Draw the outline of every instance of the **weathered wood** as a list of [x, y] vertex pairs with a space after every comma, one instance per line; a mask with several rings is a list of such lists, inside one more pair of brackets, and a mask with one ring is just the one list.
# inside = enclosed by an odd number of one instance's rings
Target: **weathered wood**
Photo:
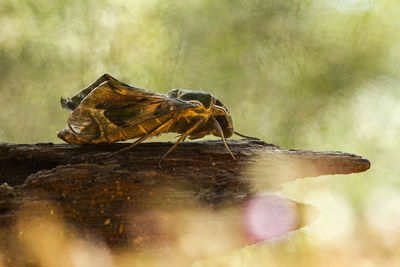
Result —
[[[283, 183], [297, 178], [317, 176], [327, 174], [345, 174], [366, 171], [370, 166], [369, 161], [356, 155], [338, 152], [319, 152], [282, 149], [259, 140], [246, 139], [229, 141], [229, 146], [238, 159], [234, 162], [220, 141], [184, 142], [163, 161], [161, 168], [157, 165], [159, 158], [173, 143], [144, 143], [125, 153], [118, 154], [112, 158], [105, 158], [111, 153], [130, 145], [125, 143], [90, 146], [78, 146], [63, 144], [0, 144], [0, 193], [0, 235], [4, 247], [9, 247], [11, 242], [15, 241], [16, 230], [12, 230], [19, 220], [27, 220], [39, 214], [47, 219], [60, 218], [68, 223], [69, 232], [103, 240], [113, 247], [127, 245], [137, 250], [147, 249], [155, 244], [164, 244], [174, 239], [171, 229], [165, 226], [160, 217], [167, 216], [169, 221], [176, 221], [185, 217], [189, 212], [192, 217], [206, 209], [213, 219], [209, 227], [215, 227], [216, 223], [235, 229], [237, 245], [253, 242], [244, 229], [241, 212], [245, 204], [258, 191], [276, 189]], [[294, 230], [303, 224], [300, 212]], [[300, 211], [305, 206], [293, 202]]]
[[317, 176], [328, 174], [346, 174], [366, 171], [370, 166], [369, 161], [353, 154], [338, 152], [322, 152], [281, 149], [277, 146], [266, 143], [260, 140], [245, 139], [241, 140], [228, 141], [231, 150], [239, 157], [239, 161], [232, 161], [220, 141], [210, 141], [188, 142], [180, 144], [177, 150], [164, 160], [161, 169], [156, 164], [159, 158], [173, 143], [166, 143], [152, 142], [140, 144], [130, 152], [120, 154], [110, 159], [104, 158], [111, 152], [119, 150], [129, 145], [125, 143], [117, 143], [108, 145], [82, 146], [63, 144], [42, 143], [36, 144], [16, 144], [0, 143], [0, 184], [5, 182], [11, 185], [22, 184], [28, 176], [42, 170], [48, 170], [58, 166], [82, 163], [109, 164], [116, 161], [123, 168], [138, 170], [154, 170], [161, 173], [170, 172], [172, 168], [193, 167], [197, 169], [188, 168], [187, 171], [195, 172], [200, 168], [206, 168], [217, 172], [223, 170], [232, 172], [236, 175], [241, 174], [244, 166], [255, 163], [255, 161], [273, 163], [268, 166], [272, 172], [280, 172], [282, 167], [286, 168], [287, 163], [312, 167], [304, 169], [302, 172], [295, 174], [296, 178]]

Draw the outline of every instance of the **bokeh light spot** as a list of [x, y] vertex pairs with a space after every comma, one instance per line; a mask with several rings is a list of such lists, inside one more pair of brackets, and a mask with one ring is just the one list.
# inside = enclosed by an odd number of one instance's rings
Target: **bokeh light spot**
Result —
[[249, 200], [245, 208], [244, 215], [246, 230], [252, 239], [259, 241], [267, 240], [284, 234], [295, 228], [297, 221], [297, 213], [294, 204], [278, 196], [270, 194], [258, 194]]

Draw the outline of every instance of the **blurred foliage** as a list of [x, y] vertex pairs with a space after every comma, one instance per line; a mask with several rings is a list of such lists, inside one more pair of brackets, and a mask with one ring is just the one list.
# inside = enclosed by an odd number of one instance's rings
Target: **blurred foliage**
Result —
[[[58, 142], [55, 133], [63, 128], [68, 115], [59, 105], [59, 96], [71, 96], [105, 72], [129, 84], [164, 93], [173, 88], [197, 89], [214, 93], [231, 109], [236, 129], [245, 134], [258, 137], [283, 147], [323, 150], [338, 150], [360, 154], [372, 161], [372, 169], [365, 174], [305, 181], [288, 184], [284, 192], [297, 200], [310, 202], [320, 208], [324, 214], [336, 207], [339, 211], [327, 219], [323, 217], [317, 224], [328, 232], [342, 223], [341, 212], [345, 212], [350, 219], [347, 238], [357, 239], [364, 234], [356, 231], [358, 223], [371, 231], [377, 231], [392, 219], [400, 221], [400, 199], [395, 197], [400, 190], [398, 140], [400, 132], [399, 49], [399, 29], [400, 2], [396, 0], [342, 0], [338, 1], [318, 0], [263, 0], [219, 0], [168, 1], [154, 0], [128, 1], [116, 0], [86, 1], [64, 0], [1, 0], [0, 5], [0, 107], [0, 142]], [[377, 211], [381, 220], [376, 222], [371, 209]], [[344, 207], [337, 207], [337, 196], [340, 200]], [[400, 224], [393, 231], [400, 235]], [[169, 136], [158, 140], [171, 140]], [[359, 242], [372, 242], [366, 238]], [[326, 195], [335, 196], [327, 200]], [[394, 207], [385, 211], [386, 206]]]

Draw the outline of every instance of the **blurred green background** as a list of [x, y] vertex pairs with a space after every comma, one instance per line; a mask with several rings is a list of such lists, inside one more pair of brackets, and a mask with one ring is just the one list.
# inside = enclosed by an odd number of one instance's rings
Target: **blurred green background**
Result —
[[[229, 256], [222, 261], [235, 266], [258, 266], [268, 260], [276, 260], [276, 264], [295, 263], [306, 266], [373, 266], [384, 263], [384, 266], [400, 266], [400, 173], [398, 137], [400, 133], [400, 74], [399, 70], [400, 46], [400, 2], [396, 0], [289, 0], [201, 0], [185, 1], [139, 0], [135, 1], [109, 0], [96, 1], [54, 0], [0, 0], [0, 7], [0, 141], [20, 143], [57, 142], [56, 132], [64, 128], [68, 113], [60, 108], [60, 96], [71, 96], [103, 74], [108, 73], [128, 84], [164, 93], [173, 88], [202, 90], [215, 94], [231, 110], [236, 130], [250, 136], [255, 136], [285, 148], [294, 148], [351, 152], [369, 159], [373, 167], [363, 175], [329, 176], [293, 182], [286, 185], [282, 193], [296, 200], [311, 204], [321, 209], [321, 216], [314, 224], [289, 236], [286, 241], [256, 245]], [[171, 135], [156, 140], [172, 140]]]

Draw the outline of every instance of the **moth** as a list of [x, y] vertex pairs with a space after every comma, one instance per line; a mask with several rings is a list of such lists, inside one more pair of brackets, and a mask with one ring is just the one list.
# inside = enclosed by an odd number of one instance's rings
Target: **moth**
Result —
[[213, 95], [205, 92], [179, 89], [173, 89], [166, 95], [128, 85], [119, 81], [108, 74], [104, 74], [91, 84], [70, 99], [61, 98], [61, 104], [64, 109], [68, 110], [71, 114], [64, 129], [57, 133], [58, 137], [70, 144], [90, 144], [109, 143], [138, 138], [135, 142], [123, 149], [110, 155], [111, 156], [131, 148], [151, 137], [170, 132], [174, 132], [181, 135], [175, 144], [161, 157], [160, 162], [181, 142], [187, 137], [191, 139], [197, 139], [211, 134], [221, 138], [225, 147], [233, 158], [236, 159], [227, 144], [225, 138], [231, 137], [234, 133], [243, 137], [248, 137], [234, 131], [231, 115], [228, 109]]

